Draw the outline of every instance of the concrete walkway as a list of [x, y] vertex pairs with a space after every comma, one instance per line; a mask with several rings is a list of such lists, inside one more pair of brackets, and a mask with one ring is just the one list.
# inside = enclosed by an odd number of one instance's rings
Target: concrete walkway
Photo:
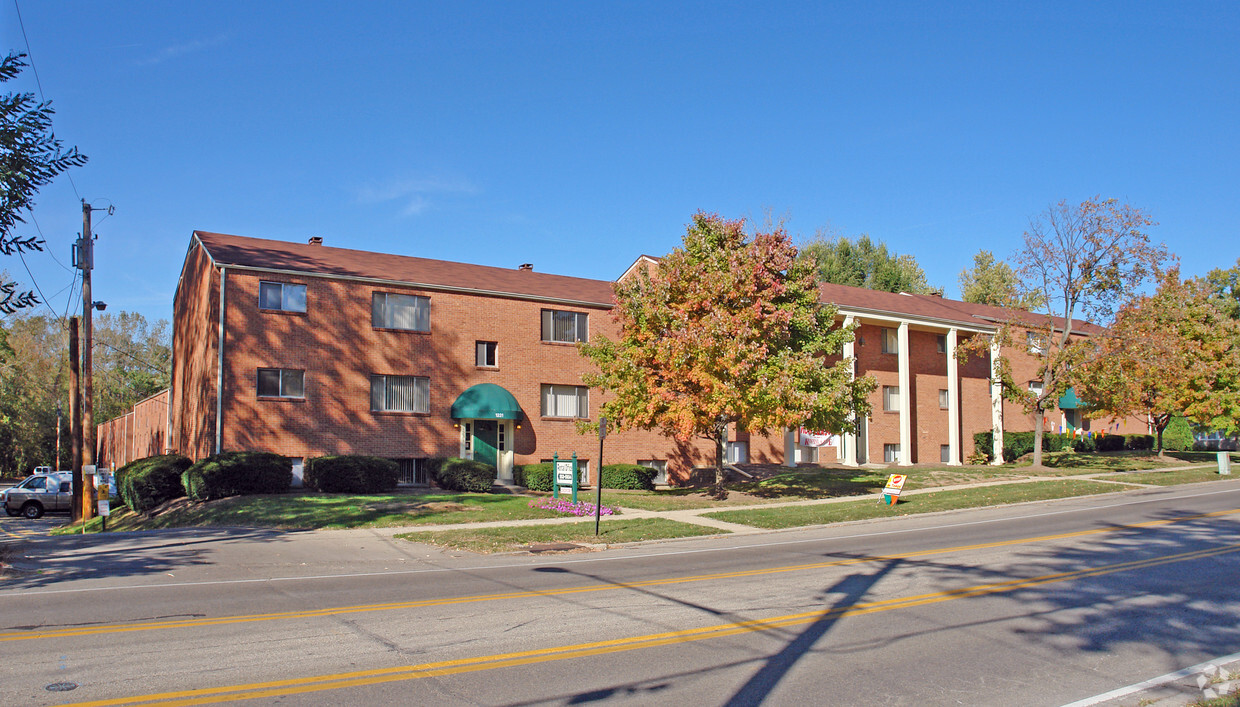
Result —
[[[657, 511], [622, 507], [619, 514], [602, 516], [602, 522], [628, 519], [659, 518], [716, 529], [724, 533], [736, 535], [771, 532], [765, 529], [709, 518], [707, 514], [728, 510], [766, 509], [833, 504], [869, 500], [881, 503], [883, 493], [879, 493], [806, 500]], [[1084, 480], [1115, 484], [1118, 492], [1124, 488], [1163, 488], [1158, 485], [1126, 481], [1121, 478], [1129, 473], [1151, 473], [1213, 468], [1213, 465], [1192, 465], [1165, 469], [1110, 472], [1093, 472], [1084, 474], [996, 480], [903, 491], [901, 498], [944, 491], [1015, 485], [1061, 480]], [[482, 528], [515, 527], [568, 524], [590, 519], [574, 516], [554, 518], [511, 520], [367, 529], [388, 536], [401, 533], [430, 531], [435, 532]]]

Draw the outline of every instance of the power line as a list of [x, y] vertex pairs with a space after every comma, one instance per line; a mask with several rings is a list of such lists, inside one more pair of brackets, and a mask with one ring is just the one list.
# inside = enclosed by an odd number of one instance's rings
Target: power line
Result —
[[[33, 57], [28, 38], [21, 15], [18, 0], [14, 0], [15, 9], [26, 47], [26, 55], [35, 78], [39, 93], [41, 102], [46, 103], [47, 101], [42, 87], [40, 78]], [[81, 199], [71, 175], [66, 172], [66, 174], [78, 199]]]
[[117, 348], [98, 339], [94, 339], [94, 344], [103, 346], [113, 351], [124, 355], [130, 358], [154, 372], [160, 373], [164, 373], [165, 369], [159, 367], [144, 360], [129, 352]]

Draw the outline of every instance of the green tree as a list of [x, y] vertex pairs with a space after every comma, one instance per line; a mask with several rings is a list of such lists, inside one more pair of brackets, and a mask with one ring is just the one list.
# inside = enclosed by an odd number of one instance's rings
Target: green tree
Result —
[[891, 253], [882, 241], [875, 242], [867, 234], [862, 234], [855, 241], [820, 230], [812, 239], [801, 247], [799, 256], [813, 264], [823, 282], [891, 292], [906, 292], [916, 294], [926, 294], [936, 291], [927, 284], [925, 273], [912, 256]]
[[[85, 164], [87, 157], [79, 154], [76, 147], [65, 150], [51, 130], [53, 110], [49, 102], [37, 102], [33, 93], [10, 93], [0, 96], [0, 253], [7, 255], [28, 250], [42, 250], [43, 242], [32, 235], [22, 236], [13, 234], [18, 223], [25, 223], [23, 215], [34, 207], [33, 199], [38, 190], [68, 168]], [[9, 314], [39, 302], [33, 292], [17, 290], [16, 283], [0, 276], [0, 312]], [[6, 82], [16, 77], [26, 65], [23, 54], [10, 54], [0, 61], [0, 82]]]
[[1233, 319], [1240, 319], [1240, 258], [1238, 258], [1235, 266], [1227, 269], [1216, 268], [1211, 270], [1204, 279], [1204, 284], [1210, 291], [1211, 298], [1219, 309], [1227, 316]]
[[[0, 323], [0, 476], [27, 473], [33, 466], [46, 464], [66, 469], [69, 464], [68, 334], [62, 319], [22, 312]], [[170, 354], [167, 321], [161, 320], [150, 326], [141, 315], [122, 312], [98, 317], [95, 330], [95, 406], [98, 421], [103, 422], [127, 412], [134, 404], [168, 386]], [[60, 459], [56, 459], [57, 405], [63, 413], [60, 422], [61, 442]]]
[[961, 299], [966, 302], [1021, 309], [1036, 309], [1040, 304], [1035, 301], [1029, 301], [1020, 295], [1020, 280], [1010, 265], [1001, 260], [997, 260], [990, 251], [980, 250], [974, 257], [974, 266], [970, 269], [962, 270], [959, 276]]
[[1012, 317], [1001, 324], [995, 336], [1002, 348], [1020, 347], [1040, 357], [1041, 392], [1034, 392], [1013, 383], [1006, 355], [1000, 355], [999, 366], [1005, 396], [1035, 415], [1034, 467], [1042, 467], [1042, 444], [1045, 428], [1045, 415], [1073, 382], [1074, 370], [1087, 363], [1094, 352], [1080, 337], [1081, 319], [1104, 325], [1110, 323], [1119, 304], [1130, 299], [1168, 256], [1163, 246], [1152, 244], [1145, 229], [1155, 224], [1142, 209], [1097, 197], [1076, 205], [1063, 200], [1033, 219], [1014, 261], [1021, 284], [1017, 294], [1028, 301], [1043, 302], [1044, 313], [1014, 312]]
[[868, 414], [867, 394], [875, 387], [872, 379], [851, 380], [852, 361], [832, 360], [853, 333], [835, 325], [835, 307], [821, 305], [811, 262], [796, 258], [796, 250], [782, 228], [746, 235], [744, 220], [729, 220], [699, 212], [688, 226], [682, 246], [664, 258], [655, 273], [644, 269], [616, 285], [616, 306], [612, 314], [621, 327], [618, 341], [597, 335], [580, 350], [599, 370], [584, 377], [587, 384], [601, 389], [606, 397], [601, 411], [617, 429], [658, 429], [681, 440], [696, 436], [712, 440], [716, 449], [716, 490], [721, 495], [725, 446], [729, 424], [760, 433], [807, 424], [821, 430], [854, 431], [855, 420]]
[[1181, 281], [1177, 269], [1163, 274], [1155, 294], [1135, 297], [1120, 310], [1107, 333], [1088, 342], [1098, 350], [1075, 374], [1094, 412], [1118, 417], [1139, 414], [1152, 420], [1157, 436], [1157, 448], [1162, 455], [1164, 432], [1178, 415], [1213, 428], [1233, 428], [1240, 417], [1240, 346], [1240, 323], [1226, 316], [1212, 301], [1209, 291], [1198, 281]]

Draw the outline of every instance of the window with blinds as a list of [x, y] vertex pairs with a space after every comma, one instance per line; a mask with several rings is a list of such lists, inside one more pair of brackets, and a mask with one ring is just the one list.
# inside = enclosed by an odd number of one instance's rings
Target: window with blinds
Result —
[[555, 385], [546, 384], [542, 386], [542, 416], [547, 417], [582, 418], [588, 417], [588, 388], [583, 386]]
[[380, 375], [371, 375], [371, 411], [390, 412], [429, 413], [429, 378], [412, 376]]
[[398, 329], [429, 332], [430, 302], [429, 297], [391, 293], [375, 292], [372, 298], [372, 325], [376, 328]]
[[545, 341], [562, 342], [583, 342], [588, 340], [588, 315], [584, 313], [556, 310], [542, 310], [541, 340]]

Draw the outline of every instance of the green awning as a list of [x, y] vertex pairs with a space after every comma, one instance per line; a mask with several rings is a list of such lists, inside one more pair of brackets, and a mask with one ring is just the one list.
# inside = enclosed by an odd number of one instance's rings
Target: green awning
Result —
[[1088, 403], [1078, 398], [1074, 388], [1070, 387], [1058, 401], [1058, 408], [1062, 410], [1070, 410], [1088, 408]]
[[451, 406], [451, 418], [456, 419], [497, 419], [518, 420], [522, 418], [521, 408], [511, 393], [501, 386], [490, 383], [483, 383], [472, 386], [461, 394]]

